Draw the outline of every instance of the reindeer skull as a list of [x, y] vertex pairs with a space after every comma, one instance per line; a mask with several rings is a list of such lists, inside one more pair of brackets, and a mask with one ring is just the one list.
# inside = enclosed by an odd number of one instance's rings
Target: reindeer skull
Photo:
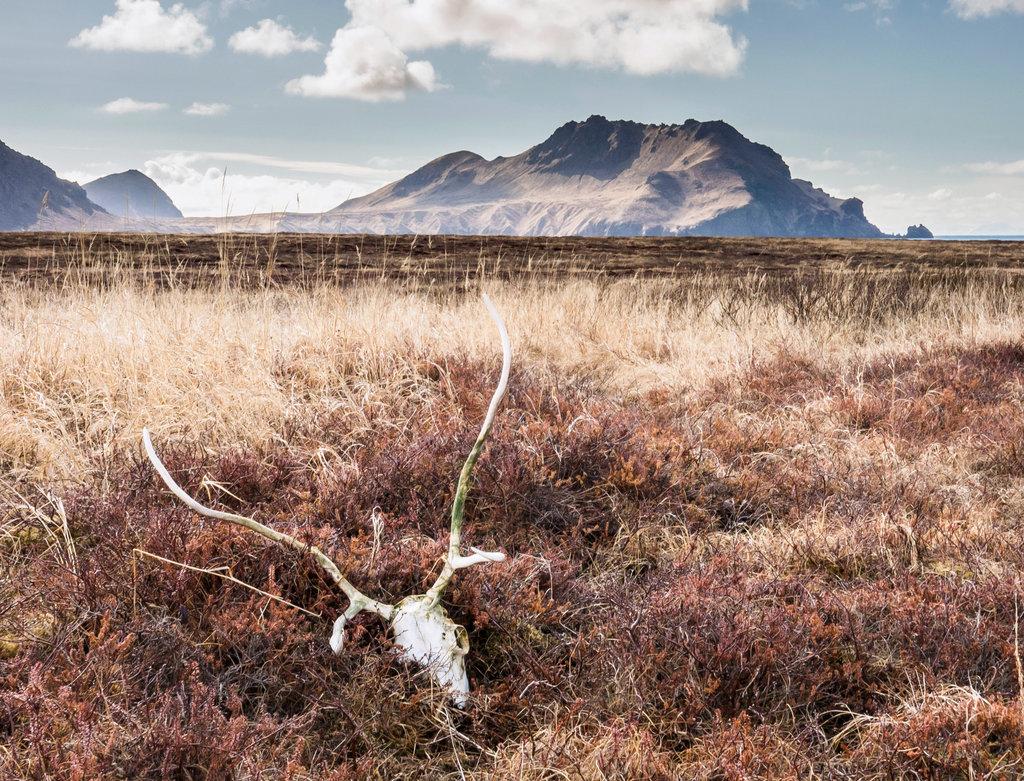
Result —
[[402, 657], [425, 668], [439, 685], [450, 693], [456, 705], [463, 708], [468, 700], [469, 684], [465, 662], [465, 658], [469, 651], [468, 635], [464, 627], [453, 622], [440, 604], [431, 605], [428, 596], [415, 596], [407, 598], [398, 604], [391, 622], [391, 627], [395, 643], [402, 649]]
[[340, 654], [344, 646], [344, 632], [347, 622], [362, 612], [372, 612], [389, 622], [394, 641], [404, 659], [422, 666], [439, 686], [447, 691], [458, 708], [468, 703], [469, 685], [465, 662], [469, 649], [468, 635], [465, 628], [453, 622], [441, 604], [441, 598], [455, 572], [474, 565], [505, 561], [505, 554], [498, 552], [486, 552], [473, 547], [471, 556], [461, 556], [461, 532], [471, 473], [483, 447], [508, 384], [511, 362], [511, 345], [503, 320], [488, 297], [484, 295], [484, 303], [498, 328], [503, 350], [503, 363], [501, 377], [478, 437], [461, 471], [452, 508], [449, 546], [444, 566], [435, 583], [426, 594], [408, 597], [394, 606], [374, 600], [363, 594], [345, 578], [334, 562], [319, 549], [249, 518], [208, 508], [196, 501], [176, 483], [158, 457], [147, 430], [143, 429], [143, 443], [149, 459], [168, 488], [184, 503], [199, 514], [243, 526], [275, 541], [312, 555], [350, 600], [349, 609], [335, 621], [329, 643], [335, 653]]

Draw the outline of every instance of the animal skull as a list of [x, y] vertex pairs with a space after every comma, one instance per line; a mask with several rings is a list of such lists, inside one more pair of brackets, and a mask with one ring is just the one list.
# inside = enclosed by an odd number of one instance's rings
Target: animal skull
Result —
[[391, 622], [391, 628], [395, 642], [402, 650], [402, 657], [427, 669], [438, 684], [450, 692], [453, 700], [460, 707], [464, 707], [468, 699], [469, 687], [465, 658], [469, 651], [468, 634], [464, 627], [453, 622], [440, 604], [432, 604], [427, 596], [415, 596], [407, 598], [398, 604]]
[[142, 432], [143, 444], [149, 458], [160, 477], [175, 496], [199, 514], [239, 525], [282, 544], [312, 555], [350, 600], [349, 609], [335, 621], [329, 643], [334, 653], [340, 654], [344, 647], [344, 631], [347, 623], [361, 612], [372, 612], [389, 622], [392, 636], [402, 658], [425, 668], [436, 684], [448, 692], [454, 703], [461, 708], [467, 704], [470, 689], [465, 660], [469, 650], [468, 634], [464, 628], [451, 620], [441, 603], [442, 596], [455, 572], [477, 564], [504, 562], [505, 554], [471, 548], [472, 555], [461, 556], [461, 535], [465, 506], [472, 470], [482, 450], [507, 387], [511, 364], [511, 345], [503, 319], [485, 294], [484, 303], [498, 329], [503, 351], [502, 373], [477, 439], [460, 473], [452, 508], [449, 546], [444, 566], [437, 580], [426, 594], [408, 597], [394, 606], [371, 599], [354, 587], [330, 558], [319, 549], [249, 518], [208, 508], [195, 500], [177, 484], [155, 452], [148, 430]]

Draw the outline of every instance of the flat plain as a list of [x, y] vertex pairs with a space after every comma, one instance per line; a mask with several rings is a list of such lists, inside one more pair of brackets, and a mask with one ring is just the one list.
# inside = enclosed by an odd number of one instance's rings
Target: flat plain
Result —
[[218, 279], [228, 270], [237, 284], [262, 284], [269, 281], [349, 283], [385, 279], [420, 285], [457, 286], [481, 274], [489, 279], [524, 281], [536, 277], [619, 279], [624, 277], [667, 278], [696, 274], [802, 273], [838, 267], [876, 271], [899, 269], [946, 272], [959, 269], [1021, 271], [1024, 242], [728, 238], [582, 238], [272, 234], [189, 235], [0, 233], [0, 275], [59, 281], [73, 272], [102, 276], [121, 269], [181, 285]]
[[[209, 237], [11, 234], [0, 236], [0, 772], [3, 778], [435, 779], [770, 779], [1015, 778], [1024, 774], [1024, 679], [1020, 635], [1024, 519], [1024, 243], [663, 239], [620, 240], [238, 235]], [[148, 425], [178, 480], [201, 499], [288, 532], [327, 551], [363, 591], [393, 601], [430, 585], [443, 558], [453, 487], [498, 377], [499, 346], [478, 294], [488, 291], [508, 321], [515, 352], [511, 386], [476, 474], [467, 509], [467, 544], [508, 553], [506, 563], [467, 571], [446, 595], [449, 613], [469, 630], [472, 701], [462, 711], [394, 654], [382, 622], [357, 618], [341, 656], [326, 641], [345, 602], [310, 560], [237, 528], [198, 518], [169, 495], [141, 453], [140, 431]]]

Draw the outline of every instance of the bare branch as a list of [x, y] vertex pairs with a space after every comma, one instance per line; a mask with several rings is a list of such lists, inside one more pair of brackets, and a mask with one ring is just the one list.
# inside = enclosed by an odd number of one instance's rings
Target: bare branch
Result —
[[393, 607], [376, 601], [364, 595], [347, 580], [332, 560], [317, 547], [309, 545], [289, 535], [275, 530], [250, 518], [209, 508], [201, 504], [193, 498], [178, 485], [155, 452], [148, 429], [144, 429], [142, 435], [144, 447], [152, 464], [169, 490], [180, 500], [198, 514], [242, 526], [280, 544], [288, 546], [302, 553], [309, 552], [349, 599], [351, 603], [350, 609], [358, 608], [356, 612], [365, 610], [377, 614], [389, 621], [393, 613]]

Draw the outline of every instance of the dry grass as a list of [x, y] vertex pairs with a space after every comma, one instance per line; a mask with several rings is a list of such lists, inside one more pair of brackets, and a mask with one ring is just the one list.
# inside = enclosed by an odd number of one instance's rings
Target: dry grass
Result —
[[[0, 439], [13, 464], [58, 476], [76, 476], [96, 456], [135, 445], [140, 427], [148, 422], [156, 432], [188, 431], [212, 446], [267, 441], [291, 420], [318, 412], [362, 416], [368, 404], [416, 395], [433, 387], [421, 381], [422, 364], [460, 358], [491, 360], [495, 349], [488, 321], [474, 294], [413, 294], [384, 282], [346, 287], [156, 291], [121, 280], [100, 288], [72, 285], [59, 290], [7, 287], [2, 294], [0, 374], [3, 378]], [[977, 345], [1015, 338], [1024, 323], [1016, 290], [1004, 290], [988, 276], [970, 280], [951, 293], [930, 291], [912, 312], [885, 312], [905, 292], [901, 284], [882, 291], [875, 310], [851, 318], [868, 277], [837, 274], [815, 276], [809, 286], [834, 295], [815, 304], [777, 290], [776, 281], [754, 275], [725, 283], [717, 277], [692, 277], [686, 281], [548, 282], [526, 286], [494, 285], [491, 290], [508, 318], [520, 368], [554, 384], [584, 381], [598, 392], [621, 398], [655, 390], [692, 396], [713, 381], [723, 384], [779, 355], [831, 371], [841, 367], [852, 381], [865, 366], [885, 355], [949, 345]]]
[[[1024, 290], [1011, 270], [864, 270], [837, 267], [780, 275], [707, 273], [667, 279], [473, 279], [459, 289], [431, 290], [381, 280], [345, 285], [156, 285], [127, 273], [58, 284], [8, 284], [0, 296], [0, 776], [15, 778], [518, 778], [525, 779], [1012, 778], [1024, 773], [1015, 601], [1024, 554]], [[362, 620], [343, 659], [330, 656], [325, 639], [341, 601], [311, 566], [237, 530], [199, 521], [172, 503], [140, 459], [139, 432], [147, 424], [167, 452], [169, 465], [193, 491], [301, 534], [334, 554], [364, 591], [391, 598], [428, 580], [444, 546], [445, 505], [499, 363], [490, 323], [474, 292], [486, 286], [508, 319], [517, 357], [509, 399], [484, 458], [469, 510], [470, 542], [508, 549], [510, 564], [466, 576], [451, 595], [452, 613], [470, 629], [475, 702], [466, 715], [451, 711], [391, 656], [381, 626]], [[132, 553], [136, 548], [199, 568], [215, 568], [323, 617], [313, 617], [215, 575], [170, 567]]]

